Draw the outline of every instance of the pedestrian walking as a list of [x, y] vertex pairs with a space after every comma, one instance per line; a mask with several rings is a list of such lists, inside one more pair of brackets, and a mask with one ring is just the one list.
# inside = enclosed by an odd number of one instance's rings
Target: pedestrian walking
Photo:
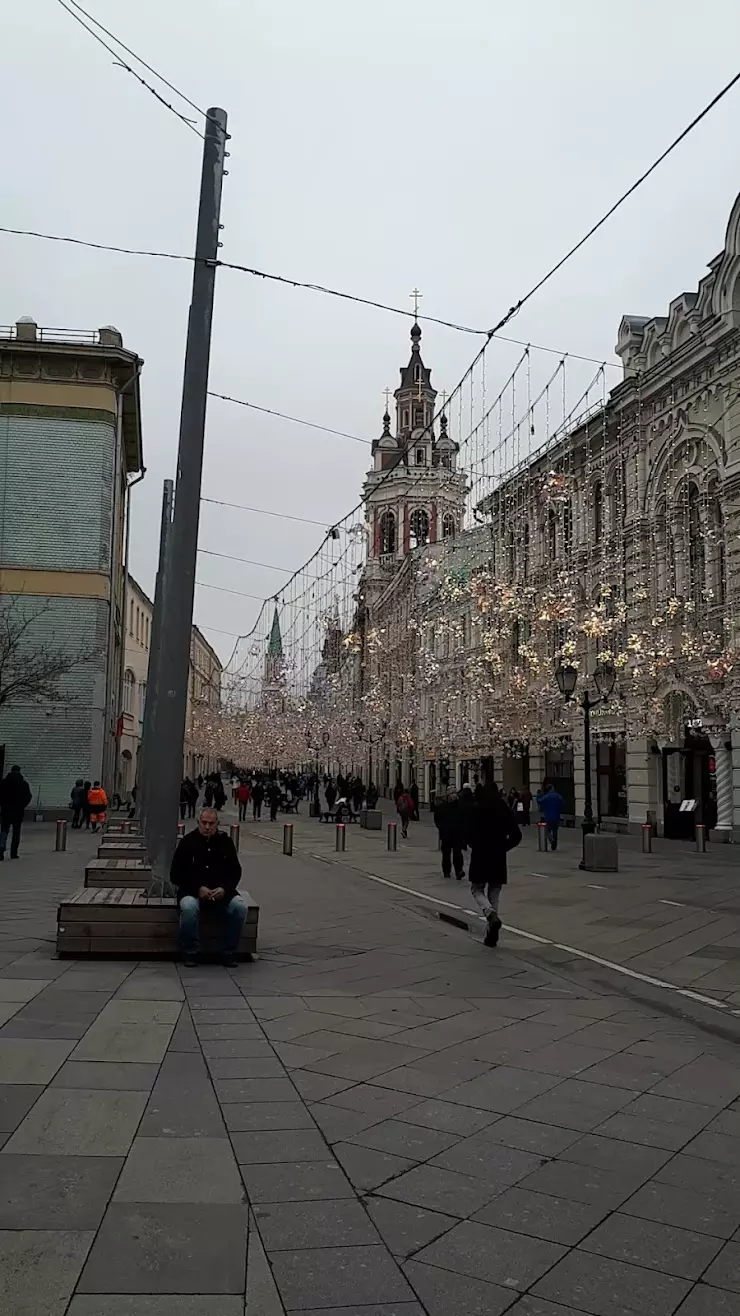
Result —
[[98, 827], [105, 824], [108, 805], [108, 799], [105, 791], [102, 787], [100, 781], [96, 780], [88, 792], [88, 804], [90, 811], [90, 820], [93, 832], [97, 832]]
[[492, 948], [497, 945], [501, 924], [498, 911], [502, 886], [507, 884], [507, 853], [521, 842], [521, 832], [514, 816], [495, 785], [484, 785], [481, 789], [469, 816], [467, 837], [471, 852], [469, 874], [472, 897], [487, 919], [487, 928], [483, 943]]
[[9, 834], [11, 838], [10, 851], [10, 858], [15, 859], [19, 857], [18, 853], [23, 819], [25, 811], [32, 798], [32, 792], [18, 765], [13, 765], [9, 772], [0, 784], [0, 861], [4, 859], [4, 854]]
[[556, 791], [552, 782], [543, 783], [543, 789], [537, 795], [536, 799], [542, 820], [546, 823], [547, 837], [551, 850], [556, 851], [558, 842], [558, 833], [564, 807], [563, 797]]
[[396, 805], [397, 811], [401, 820], [402, 830], [402, 837], [407, 839], [409, 821], [413, 819], [414, 813], [414, 804], [411, 795], [402, 787], [397, 799]]
[[246, 821], [247, 811], [251, 796], [251, 791], [249, 785], [245, 782], [241, 782], [237, 788], [236, 792], [239, 814], [239, 822]]
[[260, 779], [257, 779], [254, 784], [252, 790], [253, 820], [261, 820], [261, 811], [265, 793], [264, 785]]
[[268, 785], [266, 794], [270, 807], [270, 820], [274, 822], [277, 818], [278, 810], [281, 802], [282, 794], [278, 781], [272, 778]]
[[86, 800], [86, 792], [82, 778], [77, 778], [71, 791], [70, 802], [72, 813], [71, 827], [74, 829], [80, 829], [84, 815], [84, 808]]
[[213, 805], [219, 813], [226, 804], [226, 793], [220, 775], [217, 773], [214, 783]]
[[463, 813], [457, 792], [449, 790], [445, 798], [440, 799], [436, 805], [433, 816], [439, 835], [442, 858], [442, 873], [444, 878], [450, 878], [454, 867], [456, 879], [461, 881], [465, 875], [463, 851], [466, 845], [463, 823]]
[[325, 781], [324, 792], [328, 808], [327, 811], [327, 815], [333, 811], [335, 802], [337, 798], [337, 789], [330, 777]]
[[520, 806], [518, 820], [521, 826], [529, 826], [532, 800], [532, 794], [529, 788], [525, 788], [521, 794], [519, 804]]
[[188, 781], [186, 777], [181, 783], [179, 798], [179, 812], [180, 820], [185, 820], [190, 796]]
[[196, 815], [196, 809], [199, 793], [198, 787], [195, 781], [187, 778], [188, 786], [188, 818], [194, 819]]

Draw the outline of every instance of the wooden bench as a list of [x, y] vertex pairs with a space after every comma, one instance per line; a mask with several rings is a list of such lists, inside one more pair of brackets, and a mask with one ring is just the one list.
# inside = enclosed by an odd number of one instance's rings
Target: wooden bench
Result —
[[[59, 956], [132, 957], [140, 958], [162, 957], [173, 958], [178, 955], [179, 916], [176, 900], [172, 897], [150, 897], [141, 891], [119, 886], [105, 889], [81, 887], [59, 904], [57, 924], [57, 952]], [[247, 915], [238, 952], [239, 959], [249, 960], [256, 951], [259, 909], [247, 891], [239, 891], [247, 906]], [[217, 953], [221, 928], [219, 915], [206, 909], [201, 912], [201, 947], [205, 956]]]
[[[138, 819], [120, 820], [106, 825], [103, 835], [128, 836], [134, 838], [139, 836], [140, 830], [140, 823]], [[124, 832], [124, 822], [127, 826]]]
[[85, 887], [115, 887], [122, 888], [127, 887], [142, 890], [148, 886], [151, 880], [151, 866], [142, 860], [129, 858], [121, 859], [107, 857], [89, 860], [85, 869]]
[[98, 859], [144, 859], [146, 855], [146, 848], [143, 840], [136, 839], [132, 841], [125, 837], [120, 839], [114, 838], [102, 842], [98, 849]]

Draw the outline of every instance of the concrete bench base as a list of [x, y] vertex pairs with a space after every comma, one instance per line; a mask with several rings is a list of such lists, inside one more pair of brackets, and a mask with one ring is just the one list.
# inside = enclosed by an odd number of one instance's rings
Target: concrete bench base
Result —
[[[106, 889], [81, 887], [59, 905], [57, 923], [57, 952], [59, 956], [92, 957], [178, 958], [179, 915], [176, 900], [171, 897], [149, 897], [142, 892], [119, 886]], [[247, 905], [247, 915], [238, 952], [239, 959], [249, 960], [256, 951], [259, 909], [247, 891], [241, 890], [240, 894]], [[219, 948], [220, 918], [206, 909], [201, 911], [201, 942], [204, 956], [215, 955]]]
[[617, 836], [613, 834], [594, 833], [585, 835], [584, 842], [584, 867], [587, 871], [598, 872], [618, 872], [618, 845]]
[[360, 824], [361, 828], [371, 830], [381, 830], [382, 826], [383, 816], [380, 810], [363, 809], [360, 814]]

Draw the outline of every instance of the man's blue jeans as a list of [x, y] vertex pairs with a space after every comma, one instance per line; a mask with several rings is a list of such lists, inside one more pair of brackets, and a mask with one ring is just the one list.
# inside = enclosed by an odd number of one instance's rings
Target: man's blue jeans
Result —
[[559, 821], [557, 822], [547, 822], [547, 837], [551, 850], [556, 850], [558, 842]]
[[[206, 903], [215, 909], [223, 919], [222, 934], [222, 951], [227, 954], [235, 954], [238, 948], [242, 929], [246, 919], [247, 909], [245, 903], [238, 894], [228, 900], [220, 900]], [[196, 955], [199, 948], [200, 901], [197, 897], [186, 895], [180, 899], [180, 941], [183, 952], [188, 955]]]

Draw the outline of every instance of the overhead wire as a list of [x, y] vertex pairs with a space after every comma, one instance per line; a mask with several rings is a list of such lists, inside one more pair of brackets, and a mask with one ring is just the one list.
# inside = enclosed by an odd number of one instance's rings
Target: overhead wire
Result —
[[248, 512], [301, 523], [326, 528], [326, 522], [316, 520], [286, 513], [282, 513], [262, 508], [258, 508], [206, 497], [201, 497], [200, 502]]

